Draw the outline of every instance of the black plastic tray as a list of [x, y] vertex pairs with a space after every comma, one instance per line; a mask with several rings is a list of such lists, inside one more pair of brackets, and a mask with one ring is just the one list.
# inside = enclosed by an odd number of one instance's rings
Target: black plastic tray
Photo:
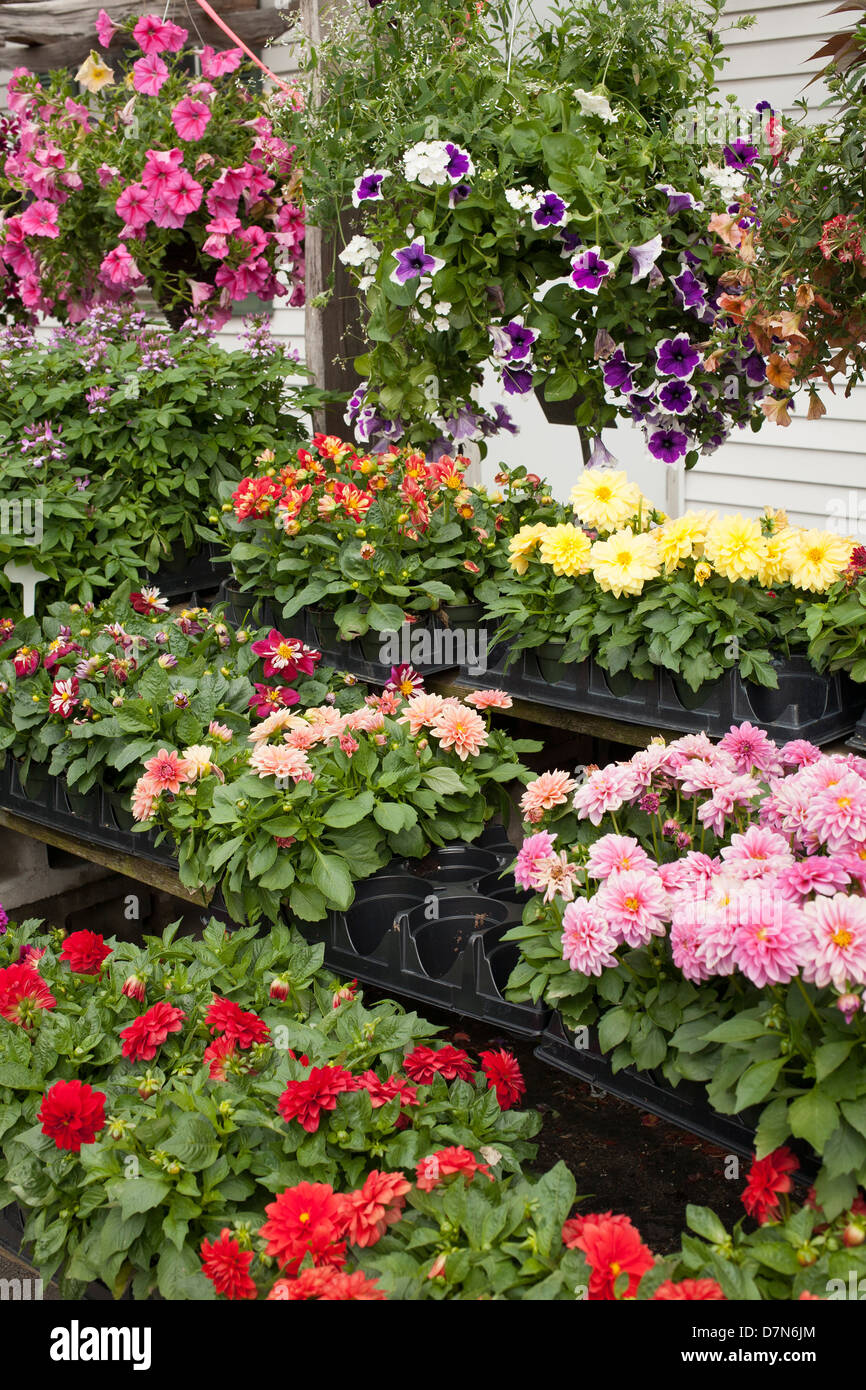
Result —
[[659, 667], [651, 679], [636, 681], [624, 674], [612, 677], [593, 660], [571, 664], [564, 679], [547, 680], [542, 671], [545, 658], [534, 649], [519, 653], [508, 666], [509, 649], [503, 645], [493, 650], [487, 672], [478, 677], [461, 667], [457, 678], [484, 689], [501, 688], [517, 698], [553, 707], [600, 715], [680, 734], [705, 731], [711, 736], [722, 737], [732, 725], [748, 721], [760, 726], [778, 743], [801, 737], [820, 745], [848, 735], [866, 709], [866, 686], [858, 686], [843, 673], [826, 676], [814, 671], [804, 656], [776, 662], [780, 689], [772, 690], [743, 680], [736, 670], [730, 669], [702, 696], [696, 696], [683, 684], [675, 685], [672, 674]]
[[504, 997], [504, 986], [520, 954], [517, 945], [501, 941], [505, 933], [522, 918], [522, 896], [502, 869], [513, 860], [514, 850], [499, 827], [491, 827], [478, 842], [444, 846], [423, 861], [396, 860], [358, 885], [354, 904], [345, 912], [331, 912], [323, 923], [294, 922], [305, 938], [325, 944], [325, 963], [334, 971], [456, 1013], [500, 1026], [520, 1036], [540, 1037], [550, 1013], [543, 1005], [511, 1004]]
[[125, 853], [177, 869], [177, 860], [167, 839], [157, 846], [155, 832], [134, 833], [125, 826], [126, 815], [114, 805], [110, 796], [104, 789], [97, 787], [85, 794], [70, 792], [62, 778], [51, 778], [43, 768], [33, 768], [27, 788], [22, 783], [17, 762], [8, 755], [0, 773], [0, 804], [11, 812], [45, 826], [66, 831], [90, 844], [114, 848]]
[[[287, 620], [281, 616], [279, 606], [274, 600], [239, 590], [232, 581], [224, 580], [220, 585], [216, 601], [226, 603], [226, 619], [235, 626], [241, 625], [247, 617], [257, 626], [267, 626], [283, 631], [284, 635], [296, 638], [322, 653], [322, 665], [346, 671], [374, 684], [385, 684], [390, 679], [391, 663], [384, 663], [367, 655], [360, 639], [343, 642], [321, 633], [315, 609], [304, 608]], [[421, 676], [457, 670], [457, 663], [418, 663], [410, 663]], [[412, 627], [412, 631], [435, 629], [432, 619], [426, 623], [422, 621]]]
[[221, 556], [213, 545], [205, 545], [197, 554], [189, 558], [188, 562], [177, 567], [162, 567], [156, 573], [144, 575], [137, 583], [139, 588], [155, 586], [166, 599], [175, 603], [186, 598], [192, 606], [200, 606], [214, 601], [214, 596], [226, 574], [227, 557]]
[[[725, 1150], [750, 1158], [754, 1151], [755, 1127], [739, 1117], [722, 1115], [712, 1109], [700, 1084], [684, 1080], [674, 1089], [659, 1073], [628, 1067], [614, 1073], [609, 1058], [599, 1050], [595, 1030], [590, 1030], [590, 1048], [580, 1048], [575, 1045], [575, 1034], [565, 1026], [560, 1015], [555, 1012], [534, 1052], [538, 1059], [670, 1122]], [[809, 1168], [808, 1156], [802, 1166]]]

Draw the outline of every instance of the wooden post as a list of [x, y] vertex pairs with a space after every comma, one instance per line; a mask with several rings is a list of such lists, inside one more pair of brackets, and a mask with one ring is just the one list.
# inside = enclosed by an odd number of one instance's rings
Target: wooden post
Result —
[[[359, 381], [350, 360], [364, 352], [366, 344], [361, 326], [360, 304], [356, 290], [346, 269], [336, 257], [354, 231], [353, 210], [347, 209], [341, 232], [339, 227], [322, 228], [307, 223], [305, 235], [306, 291], [305, 324], [305, 361], [320, 388], [350, 393]], [[299, 8], [304, 35], [311, 47], [318, 47], [322, 37], [322, 0], [300, 0]], [[328, 434], [345, 435], [344, 406], [332, 405], [314, 413], [314, 427]], [[321, 99], [318, 71], [314, 70], [311, 100], [317, 106]], [[331, 286], [327, 304], [319, 305], [317, 301]]]

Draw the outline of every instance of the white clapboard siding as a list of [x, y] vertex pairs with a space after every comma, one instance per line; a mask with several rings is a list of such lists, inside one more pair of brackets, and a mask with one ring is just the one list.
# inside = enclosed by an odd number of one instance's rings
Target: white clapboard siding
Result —
[[773, 0], [747, 4], [742, 0], [735, 0], [725, 8], [725, 20], [732, 21], [754, 14], [756, 22], [747, 30], [723, 29], [727, 58], [719, 85], [723, 94], [735, 96], [743, 107], [752, 109], [759, 100], [768, 100], [779, 112], [796, 112], [795, 101], [803, 97], [808, 100], [813, 119], [821, 119], [818, 109], [827, 95], [824, 83], [807, 84], [824, 63], [812, 57], [831, 34], [852, 24], [855, 16], [831, 14], [832, 0]]

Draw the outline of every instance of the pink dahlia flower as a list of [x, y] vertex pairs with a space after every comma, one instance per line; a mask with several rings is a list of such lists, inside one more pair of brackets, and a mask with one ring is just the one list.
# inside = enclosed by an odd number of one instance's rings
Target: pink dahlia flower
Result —
[[581, 899], [567, 905], [564, 913], [562, 939], [563, 957], [573, 969], [584, 975], [599, 976], [605, 968], [615, 968], [619, 964], [614, 953], [618, 943], [616, 937], [605, 919], [605, 914], [595, 906], [595, 900]]

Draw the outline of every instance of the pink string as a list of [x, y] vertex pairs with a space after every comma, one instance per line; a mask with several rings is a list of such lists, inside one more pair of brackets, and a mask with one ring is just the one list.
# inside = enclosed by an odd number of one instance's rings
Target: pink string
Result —
[[208, 16], [255, 64], [285, 92], [289, 93], [291, 89], [282, 79], [275, 74], [244, 44], [215, 11], [208, 0], [196, 0], [199, 6]]

